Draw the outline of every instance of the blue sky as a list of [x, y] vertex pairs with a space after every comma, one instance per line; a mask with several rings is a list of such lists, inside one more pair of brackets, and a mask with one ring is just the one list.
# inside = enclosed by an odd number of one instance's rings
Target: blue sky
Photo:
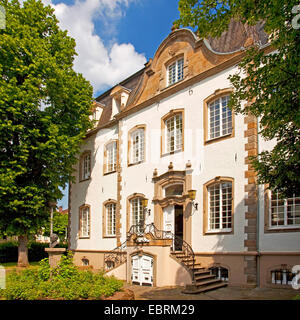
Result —
[[[174, 20], [179, 19], [178, 0], [83, 0], [79, 1], [67, 0], [43, 0], [44, 4], [49, 4], [55, 9], [55, 13], [60, 22], [61, 28], [68, 30], [69, 35], [75, 38], [77, 55], [74, 67], [77, 72], [81, 72], [86, 79], [90, 81], [94, 89], [94, 96], [97, 96], [142, 68], [147, 61], [154, 56], [155, 52], [160, 44], [169, 35]], [[64, 198], [57, 203], [65, 209], [68, 205], [67, 192], [66, 188]]]

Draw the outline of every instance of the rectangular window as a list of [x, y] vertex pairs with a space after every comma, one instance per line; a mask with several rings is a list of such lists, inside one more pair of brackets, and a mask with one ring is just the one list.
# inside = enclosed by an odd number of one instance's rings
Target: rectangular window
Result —
[[280, 228], [297, 226], [298, 228], [300, 225], [300, 197], [295, 196], [291, 198], [283, 199], [279, 194], [275, 192], [271, 194], [270, 205], [270, 226], [274, 228]]
[[132, 151], [131, 154], [131, 162], [132, 164], [144, 161], [144, 129], [139, 129], [135, 131], [131, 134]]
[[81, 223], [80, 230], [81, 234], [79, 235], [82, 237], [89, 237], [90, 223], [90, 212], [89, 207], [85, 207], [81, 209], [81, 213], [80, 222]]
[[209, 114], [209, 139], [212, 139], [227, 135], [232, 133], [232, 114], [231, 110], [227, 107], [229, 100], [229, 96], [225, 96], [217, 99], [210, 103], [208, 108]]
[[115, 142], [111, 142], [106, 148], [107, 155], [106, 164], [106, 173], [107, 173], [111, 172], [116, 171], [117, 155], [117, 143]]
[[183, 132], [182, 125], [182, 114], [178, 114], [170, 118], [165, 122], [166, 132], [166, 152], [168, 153], [176, 151], [182, 150], [182, 136]]
[[183, 57], [182, 59], [180, 59], [175, 62], [168, 67], [168, 84], [169, 86], [183, 79], [184, 61]]
[[209, 200], [208, 198], [209, 220], [209, 231], [221, 230], [226, 231], [231, 231], [232, 225], [232, 182], [222, 182], [224, 183], [215, 184], [209, 187], [208, 190]]
[[106, 205], [106, 235], [109, 236], [115, 236], [116, 232], [116, 204], [113, 203], [111, 204]]
[[138, 229], [138, 232], [141, 228], [144, 222], [144, 213], [142, 203], [142, 199], [140, 198], [136, 198], [132, 200], [131, 201], [131, 211], [132, 221], [132, 225], [139, 226], [141, 226], [141, 227], [136, 228]]

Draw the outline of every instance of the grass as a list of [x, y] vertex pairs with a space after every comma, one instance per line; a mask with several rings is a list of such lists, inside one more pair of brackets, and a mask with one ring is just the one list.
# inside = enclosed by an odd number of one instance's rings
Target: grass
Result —
[[[17, 262], [9, 262], [5, 263], [0, 263], [0, 265], [4, 266], [6, 268], [10, 268], [17, 267]], [[37, 262], [29, 262], [29, 267], [32, 266], [38, 266], [39, 264], [38, 260]]]

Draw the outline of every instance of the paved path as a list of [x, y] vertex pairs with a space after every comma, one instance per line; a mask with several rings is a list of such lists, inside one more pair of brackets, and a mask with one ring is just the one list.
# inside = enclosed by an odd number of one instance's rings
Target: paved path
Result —
[[221, 288], [217, 290], [211, 291], [204, 293], [192, 295], [186, 294], [181, 293], [182, 288], [178, 287], [164, 287], [160, 288], [152, 287], [146, 287], [126, 284], [124, 287], [133, 291], [134, 291], [136, 301], [137, 300], [290, 300], [300, 292], [292, 289], [262, 289], [258, 288], [252, 289], [248, 289], [231, 287]]

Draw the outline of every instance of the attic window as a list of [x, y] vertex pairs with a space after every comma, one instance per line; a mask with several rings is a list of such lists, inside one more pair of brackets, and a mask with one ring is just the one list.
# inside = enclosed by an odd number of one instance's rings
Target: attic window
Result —
[[183, 79], [184, 73], [184, 58], [181, 58], [176, 61], [168, 66], [167, 71], [168, 86], [169, 86]]

